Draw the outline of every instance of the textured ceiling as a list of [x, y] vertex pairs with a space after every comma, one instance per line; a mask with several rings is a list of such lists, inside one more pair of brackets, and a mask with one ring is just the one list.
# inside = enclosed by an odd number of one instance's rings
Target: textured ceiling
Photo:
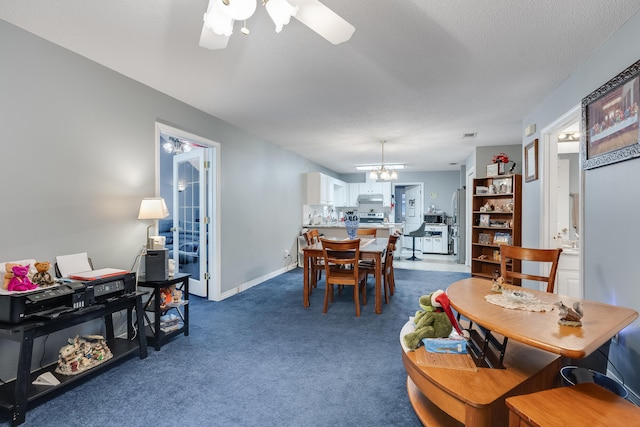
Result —
[[[338, 172], [354, 173], [355, 165], [380, 162], [380, 140], [386, 140], [385, 161], [407, 163], [409, 171], [457, 170], [475, 146], [522, 143], [522, 118], [538, 105], [639, 8], [640, 0], [536, 0], [515, 2], [511, 0], [458, 0], [438, 1], [404, 0], [323, 0], [325, 4], [357, 28], [349, 42], [334, 46], [294, 19], [278, 35], [260, 0], [255, 15], [246, 22], [251, 35], [241, 36], [238, 23], [226, 50], [210, 51], [197, 46], [208, 0], [0, 0], [0, 18]], [[476, 139], [462, 139], [463, 133], [477, 133]]]

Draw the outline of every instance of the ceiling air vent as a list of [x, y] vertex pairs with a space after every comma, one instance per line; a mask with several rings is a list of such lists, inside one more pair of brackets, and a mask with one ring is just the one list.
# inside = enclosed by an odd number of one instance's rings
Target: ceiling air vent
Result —
[[462, 138], [465, 139], [471, 139], [476, 138], [477, 134], [477, 132], [473, 132], [469, 133], [463, 133]]

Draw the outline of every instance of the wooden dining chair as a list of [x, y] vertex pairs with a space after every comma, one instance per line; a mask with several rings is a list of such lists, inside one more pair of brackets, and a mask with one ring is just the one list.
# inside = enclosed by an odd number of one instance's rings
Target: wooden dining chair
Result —
[[363, 237], [376, 238], [377, 234], [377, 229], [373, 228], [364, 229], [358, 228], [357, 232], [357, 236]]
[[[528, 280], [532, 280], [547, 283], [546, 292], [553, 293], [559, 259], [562, 251], [562, 248], [552, 249], [525, 248], [516, 246], [502, 245], [500, 254], [501, 258], [501, 274], [505, 281], [510, 284], [521, 285], [520, 281], [523, 279]], [[530, 261], [547, 263], [551, 264], [549, 275], [545, 276], [530, 274], [520, 272], [521, 261]], [[511, 262], [511, 268], [508, 267], [508, 262]]]
[[356, 316], [360, 317], [360, 293], [362, 293], [363, 305], [366, 305], [366, 285], [367, 275], [365, 271], [360, 269], [358, 263], [360, 255], [360, 239], [335, 241], [321, 238], [323, 250], [325, 274], [325, 295], [323, 313], [327, 313], [329, 301], [334, 302], [334, 285], [353, 286], [354, 290], [354, 299], [356, 312]]
[[[317, 282], [322, 279], [322, 272], [324, 269], [324, 261], [322, 257], [310, 257], [310, 273], [311, 275], [309, 283], [309, 294], [311, 294], [312, 290], [317, 287]], [[313, 229], [303, 233], [307, 246], [310, 246], [319, 242], [319, 233], [317, 229]]]
[[[399, 235], [395, 234], [391, 234], [389, 238], [383, 259], [382, 267], [382, 276], [384, 289], [385, 303], [389, 303], [390, 298], [394, 293], [395, 285], [393, 265], [394, 254], [396, 247], [397, 240], [399, 239]], [[375, 275], [375, 262], [367, 260], [366, 263], [360, 262], [360, 268], [365, 270], [367, 274]]]

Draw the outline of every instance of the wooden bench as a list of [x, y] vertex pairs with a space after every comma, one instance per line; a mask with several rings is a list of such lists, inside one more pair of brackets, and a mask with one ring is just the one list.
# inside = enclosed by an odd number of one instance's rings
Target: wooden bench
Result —
[[640, 418], [640, 408], [600, 386], [593, 383], [584, 383], [573, 386], [557, 388], [525, 395], [510, 397], [505, 400], [509, 410], [509, 427], [533, 427], [554, 425], [573, 426], [621, 426], [631, 425]]

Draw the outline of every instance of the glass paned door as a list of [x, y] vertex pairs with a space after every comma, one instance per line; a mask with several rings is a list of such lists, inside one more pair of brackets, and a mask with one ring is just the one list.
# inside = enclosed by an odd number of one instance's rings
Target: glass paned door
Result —
[[174, 181], [173, 208], [173, 250], [172, 257], [175, 262], [177, 272], [191, 274], [189, 287], [190, 293], [207, 298], [207, 291], [208, 287], [206, 275], [207, 271], [207, 228], [208, 224], [207, 199], [207, 172], [205, 166], [207, 148], [197, 148], [189, 152], [175, 155], [173, 159], [173, 177]]

